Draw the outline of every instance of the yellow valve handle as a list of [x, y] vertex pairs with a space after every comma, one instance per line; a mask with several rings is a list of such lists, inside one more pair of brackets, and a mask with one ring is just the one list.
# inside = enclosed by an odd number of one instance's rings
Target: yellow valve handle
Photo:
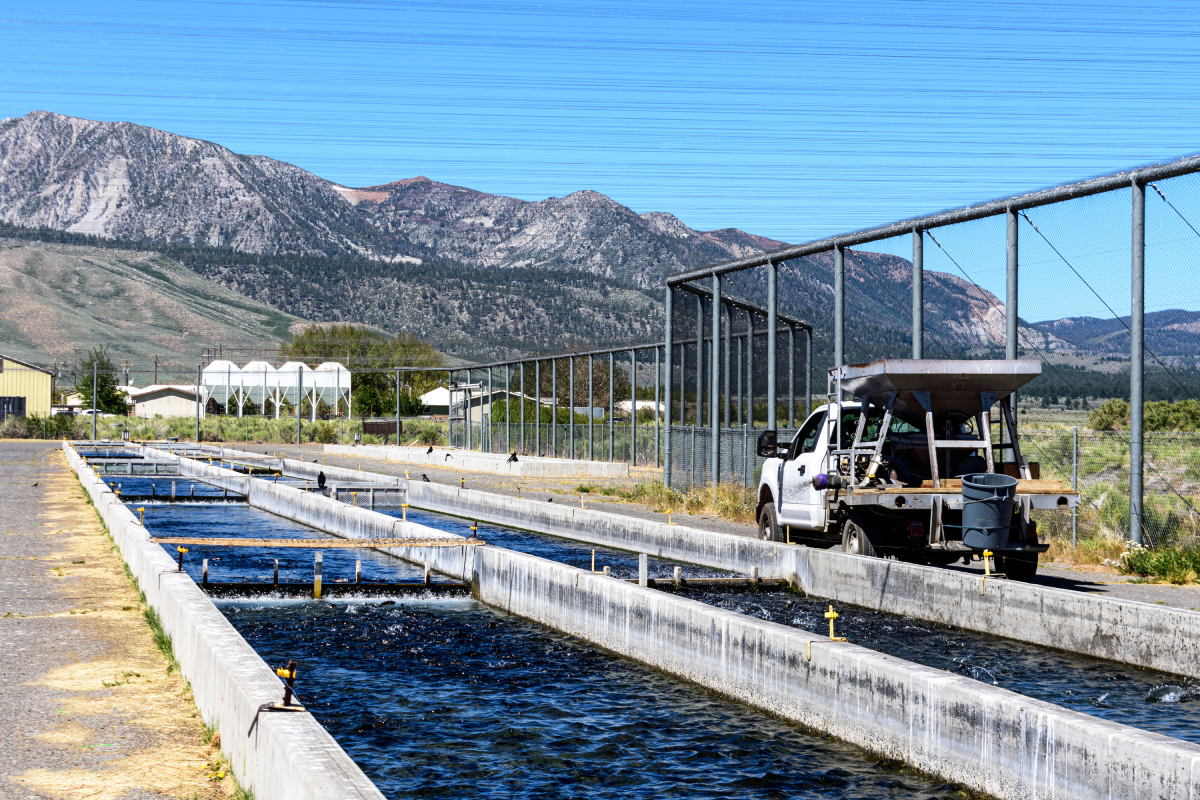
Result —
[[284, 668], [277, 668], [276, 671], [277, 676], [286, 679], [295, 679], [295, 670], [288, 670]]
[[180, 546], [176, 548], [179, 553], [186, 553], [190, 551], [186, 548]]

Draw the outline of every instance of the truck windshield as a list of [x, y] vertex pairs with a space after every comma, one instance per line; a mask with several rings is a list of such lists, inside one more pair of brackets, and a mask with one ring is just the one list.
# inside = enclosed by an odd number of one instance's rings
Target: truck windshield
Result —
[[[844, 449], [850, 447], [853, 442], [860, 413], [858, 406], [851, 407], [844, 405], [842, 411], [842, 439], [840, 447]], [[872, 405], [868, 410], [866, 423], [862, 436], [861, 442], [871, 442], [876, 440], [883, 415], [883, 410]], [[922, 430], [894, 416], [890, 421], [889, 428], [889, 433], [920, 433]], [[834, 429], [830, 429], [829, 440], [831, 444], [835, 441], [836, 434]]]

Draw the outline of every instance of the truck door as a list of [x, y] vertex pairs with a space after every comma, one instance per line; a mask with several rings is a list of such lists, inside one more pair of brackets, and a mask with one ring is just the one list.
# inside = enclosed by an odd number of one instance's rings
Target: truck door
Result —
[[780, 523], [805, 528], [818, 528], [823, 526], [824, 507], [819, 493], [812, 487], [811, 478], [819, 472], [824, 455], [823, 439], [820, 435], [827, 413], [823, 410], [814, 413], [803, 425], [792, 443], [783, 466]]

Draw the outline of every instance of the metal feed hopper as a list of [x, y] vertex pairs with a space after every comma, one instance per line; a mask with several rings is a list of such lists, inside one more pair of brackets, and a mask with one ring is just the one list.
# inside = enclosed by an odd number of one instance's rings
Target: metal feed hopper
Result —
[[1015, 391], [1041, 374], [1041, 363], [1035, 360], [973, 360], [881, 359], [866, 364], [846, 365], [830, 371], [831, 390], [840, 377], [842, 389], [850, 392], [857, 398], [866, 398], [877, 408], [886, 408], [892, 393], [897, 394], [892, 414], [918, 426], [924, 423], [927, 401], [933, 414], [953, 411], [974, 417], [982, 412], [984, 405], [982, 395], [987, 395], [991, 401], [988, 406], [1009, 396]]

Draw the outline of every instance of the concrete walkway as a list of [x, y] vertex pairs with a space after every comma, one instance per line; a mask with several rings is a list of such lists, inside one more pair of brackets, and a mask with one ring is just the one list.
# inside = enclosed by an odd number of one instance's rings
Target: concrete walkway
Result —
[[161, 798], [227, 798], [234, 789], [229, 778], [219, 779], [218, 752], [204, 742], [201, 722], [186, 685], [178, 673], [167, 675], [167, 661], [154, 644], [137, 596], [125, 576], [123, 565], [68, 466], [57, 442], [0, 441], [0, 506], [4, 511], [0, 540], [0, 721], [0, 799], [157, 800]]

